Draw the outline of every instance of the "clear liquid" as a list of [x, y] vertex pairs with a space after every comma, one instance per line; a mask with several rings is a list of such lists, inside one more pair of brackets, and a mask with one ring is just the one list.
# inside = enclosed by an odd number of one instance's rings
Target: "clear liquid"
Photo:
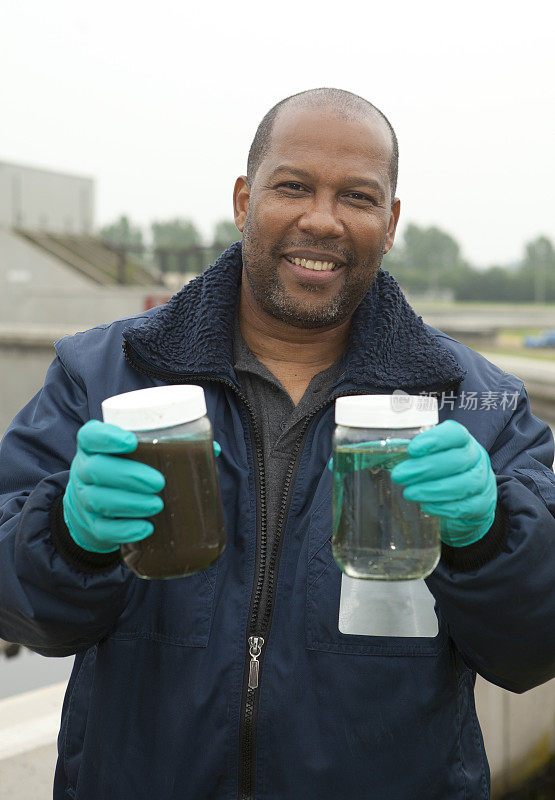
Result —
[[432, 572], [439, 560], [439, 519], [422, 513], [419, 504], [403, 499], [403, 487], [391, 482], [390, 473], [394, 466], [407, 458], [406, 450], [409, 440], [397, 440], [394, 444], [384, 445], [369, 443], [336, 447], [333, 454], [333, 527], [332, 550], [338, 566], [350, 577], [383, 580], [405, 580], [423, 578]]

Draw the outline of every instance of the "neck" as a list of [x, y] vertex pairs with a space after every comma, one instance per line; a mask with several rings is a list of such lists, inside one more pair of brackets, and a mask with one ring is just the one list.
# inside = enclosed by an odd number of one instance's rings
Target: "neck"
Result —
[[239, 307], [239, 320], [242, 335], [250, 350], [276, 375], [276, 370], [312, 376], [331, 365], [344, 351], [347, 345], [350, 323], [350, 318], [334, 327], [315, 329], [305, 329], [292, 326], [267, 314], [257, 306], [247, 292], [241, 291]]

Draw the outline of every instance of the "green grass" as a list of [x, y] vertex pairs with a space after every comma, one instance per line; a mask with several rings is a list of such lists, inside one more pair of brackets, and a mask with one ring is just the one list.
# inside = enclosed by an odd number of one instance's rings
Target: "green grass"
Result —
[[428, 310], [454, 311], [477, 310], [508, 311], [517, 311], [521, 310], [530, 311], [553, 311], [555, 315], [555, 304], [518, 303], [463, 301], [428, 300], [424, 298], [414, 297], [409, 294], [410, 300], [412, 305], [417, 308], [422, 307]]
[[535, 336], [541, 334], [544, 329], [540, 328], [529, 329], [525, 328], [509, 329], [505, 328], [500, 330], [500, 336], [506, 336], [504, 335], [515, 337]]
[[516, 356], [540, 361], [555, 362], [555, 348], [533, 349], [535, 348], [492, 346], [488, 346], [482, 348], [489, 353], [493, 354], [511, 356]]

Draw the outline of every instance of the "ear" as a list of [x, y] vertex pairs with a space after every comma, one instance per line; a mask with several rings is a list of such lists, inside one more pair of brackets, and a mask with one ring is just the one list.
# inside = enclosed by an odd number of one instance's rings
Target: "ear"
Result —
[[241, 176], [236, 179], [233, 196], [234, 218], [236, 226], [241, 233], [243, 232], [248, 210], [250, 195], [250, 188], [246, 176]]
[[401, 203], [399, 198], [395, 198], [391, 207], [391, 210], [388, 230], [385, 241], [384, 254], [388, 252], [393, 245], [395, 236], [396, 229], [400, 214], [400, 209]]

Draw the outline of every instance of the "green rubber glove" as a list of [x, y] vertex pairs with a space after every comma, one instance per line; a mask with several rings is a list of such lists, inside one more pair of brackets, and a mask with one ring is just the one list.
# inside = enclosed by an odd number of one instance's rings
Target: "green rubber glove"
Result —
[[69, 481], [63, 499], [63, 510], [65, 522], [74, 541], [85, 550], [100, 553], [116, 551], [120, 544], [140, 540], [150, 535], [155, 527], [146, 518], [159, 513], [163, 507], [163, 502], [157, 493], [166, 485], [163, 475], [153, 468], [137, 461], [119, 458], [117, 454], [132, 453], [137, 447], [137, 438], [134, 433], [126, 431], [116, 426], [95, 420], [91, 420], [81, 427], [77, 435], [77, 452], [71, 464]]
[[441, 517], [441, 540], [447, 544], [456, 547], [464, 546], [480, 540], [490, 528], [494, 519], [497, 500], [497, 485], [488, 454], [464, 426], [452, 420], [448, 420], [415, 436], [408, 445], [407, 452], [410, 458], [394, 467], [390, 478], [396, 483], [407, 487], [403, 493], [405, 499], [419, 503], [424, 513]]

